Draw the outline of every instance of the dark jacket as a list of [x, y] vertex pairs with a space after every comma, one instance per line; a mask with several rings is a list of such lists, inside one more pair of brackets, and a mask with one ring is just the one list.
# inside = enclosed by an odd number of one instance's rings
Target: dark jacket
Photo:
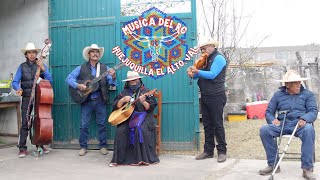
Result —
[[[91, 64], [88, 62], [87, 62], [83, 64], [82, 63], [80, 73], [78, 78], [76, 79], [81, 81], [86, 80], [91, 80], [95, 78], [91, 73]], [[108, 90], [109, 85], [107, 82], [106, 77], [105, 75], [99, 82], [99, 89], [96, 91], [101, 91], [102, 97], [104, 101], [104, 103], [107, 103], [109, 99], [109, 88]], [[100, 75], [107, 71], [107, 66], [104, 64], [100, 63]]]
[[[225, 84], [226, 70], [226, 66], [224, 66], [224, 67], [221, 71], [218, 76], [213, 79], [206, 79], [202, 77], [199, 77], [198, 83], [202, 97], [203, 96], [218, 95], [225, 92], [225, 87], [224, 82]], [[207, 60], [207, 66], [203, 69], [201, 70], [210, 71], [212, 63], [214, 62], [216, 56], [221, 55], [217, 50], [216, 48], [208, 57]]]
[[[317, 118], [318, 111], [317, 106], [316, 99], [313, 93], [302, 86], [301, 86], [299, 94], [296, 94], [292, 95], [287, 92], [285, 86], [283, 86], [279, 88], [280, 90], [275, 93], [274, 94], [268, 105], [268, 107], [266, 111], [266, 119], [268, 124], [271, 124], [272, 122], [275, 118], [276, 113], [280, 111], [288, 111], [287, 115], [286, 116], [286, 121], [295, 121], [297, 122], [300, 118], [305, 120], [307, 123], [311, 123], [315, 121]], [[284, 119], [284, 114], [279, 113], [278, 117], [279, 121]]]
[[21, 87], [23, 91], [22, 97], [30, 97], [31, 95], [33, 85], [36, 72], [38, 65], [35, 63], [31, 63], [28, 61], [27, 61], [21, 64]]

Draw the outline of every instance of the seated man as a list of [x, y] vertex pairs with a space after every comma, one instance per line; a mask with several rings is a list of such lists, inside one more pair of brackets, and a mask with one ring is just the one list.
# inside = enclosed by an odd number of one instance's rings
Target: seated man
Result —
[[[297, 123], [298, 123], [298, 129], [294, 135], [302, 140], [301, 153], [302, 151], [301, 159], [302, 163], [300, 167], [304, 170], [302, 176], [307, 179], [315, 179], [313, 172], [313, 156], [314, 152], [315, 130], [311, 123], [313, 123], [317, 118], [317, 105], [315, 97], [313, 93], [302, 86], [300, 82], [309, 79], [307, 78], [301, 78], [297, 71], [289, 70], [285, 75], [283, 79], [278, 82], [285, 82], [285, 86], [280, 87], [279, 91], [275, 93], [269, 103], [266, 113], [266, 119], [268, 124], [263, 126], [260, 130], [260, 137], [266, 152], [268, 166], [258, 172], [262, 175], [270, 175], [279, 159], [279, 157], [276, 157], [277, 151], [277, 146], [274, 137], [279, 137], [281, 132], [283, 122], [284, 122], [283, 135], [287, 134], [291, 135]], [[276, 111], [285, 113], [279, 113], [278, 118], [275, 117]], [[280, 165], [276, 172], [276, 173], [280, 173]], [[284, 120], [285, 114], [286, 114], [286, 118]]]

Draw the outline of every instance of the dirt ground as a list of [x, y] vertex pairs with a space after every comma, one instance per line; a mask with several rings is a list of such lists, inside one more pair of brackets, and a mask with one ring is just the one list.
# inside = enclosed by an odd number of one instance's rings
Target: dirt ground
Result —
[[[266, 123], [265, 119], [260, 119], [256, 120], [250, 120], [239, 122], [230, 122], [226, 121], [225, 124], [226, 135], [227, 147], [228, 150], [227, 155], [229, 158], [242, 159], [266, 159], [266, 157], [264, 149], [259, 136], [259, 130], [262, 125]], [[196, 155], [203, 151], [204, 137], [204, 133], [202, 123], [201, 126], [201, 132], [200, 139], [201, 137], [200, 152], [194, 151], [163, 151], [162, 153], [178, 154], [191, 155]], [[301, 152], [300, 149], [301, 143], [300, 139], [296, 138], [291, 141], [290, 145], [287, 150], [287, 153], [296, 152]], [[320, 146], [318, 132], [320, 132], [320, 120], [318, 120], [314, 123], [316, 134], [316, 139], [315, 144], [316, 152], [320, 149]], [[281, 145], [280, 152], [283, 150], [289, 139], [290, 138], [283, 138]], [[316, 157], [316, 161], [320, 161], [320, 153], [316, 153]], [[283, 157], [298, 157], [291, 155], [287, 154]], [[217, 154], [216, 150], [214, 154]]]

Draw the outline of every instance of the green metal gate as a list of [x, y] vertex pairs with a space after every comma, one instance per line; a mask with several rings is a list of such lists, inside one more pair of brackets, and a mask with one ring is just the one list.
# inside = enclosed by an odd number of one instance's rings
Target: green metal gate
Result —
[[[68, 86], [65, 81], [69, 73], [77, 66], [85, 62], [82, 56], [82, 51], [84, 47], [95, 43], [105, 48], [105, 53], [101, 61], [112, 67], [119, 61], [112, 52], [112, 48], [116, 46], [122, 47], [121, 37], [121, 28], [124, 22], [131, 20], [134, 16], [124, 16], [125, 12], [130, 10], [123, 11], [125, 8], [119, 0], [49, 0], [49, 34], [53, 42], [52, 49], [50, 56], [50, 67], [53, 77], [53, 85], [55, 98], [53, 107], [54, 127], [54, 140], [52, 146], [56, 148], [78, 148], [79, 129], [80, 117], [80, 106], [72, 102], [68, 94]], [[147, 77], [143, 79], [147, 87], [161, 89], [163, 93], [163, 97], [162, 142], [162, 148], [169, 150], [186, 150], [197, 149], [199, 146], [199, 118], [198, 89], [196, 83], [190, 86], [189, 81], [186, 75], [186, 68], [190, 65], [186, 65], [173, 75], [167, 75], [157, 80]], [[190, 4], [190, 12], [172, 14], [185, 22], [188, 28], [187, 35], [188, 38], [187, 43], [190, 48], [196, 46], [196, 23], [195, 0], [184, 0]], [[112, 100], [123, 88], [123, 84], [121, 80], [126, 78], [126, 73], [129, 68], [125, 67], [117, 72], [118, 85], [116, 90], [110, 92], [111, 100], [107, 107], [108, 113], [110, 113]], [[89, 148], [98, 148], [97, 131], [98, 133], [94, 117], [91, 121], [89, 132], [90, 132]], [[107, 128], [108, 146], [112, 149], [115, 129], [108, 124]], [[128, 5], [133, 7], [133, 3]], [[173, 3], [178, 1], [172, 0]]]

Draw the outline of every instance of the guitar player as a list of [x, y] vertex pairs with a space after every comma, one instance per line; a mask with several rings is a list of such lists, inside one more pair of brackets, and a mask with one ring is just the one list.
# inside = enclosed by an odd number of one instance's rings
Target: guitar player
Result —
[[106, 131], [106, 104], [108, 100], [109, 96], [109, 91], [108, 89], [109, 85], [116, 86], [117, 83], [115, 70], [111, 69], [105, 64], [98, 61], [103, 57], [104, 51], [104, 47], [100, 47], [96, 44], [92, 44], [91, 46], [88, 46], [83, 49], [83, 56], [86, 61], [88, 61], [77, 67], [70, 73], [66, 79], [66, 81], [70, 87], [84, 91], [88, 88], [85, 84], [80, 83], [86, 80], [91, 80], [105, 72], [109, 71], [108, 75], [104, 77], [98, 82], [99, 86], [98, 90], [90, 93], [85, 101], [81, 105], [80, 139], [79, 140], [80, 148], [79, 155], [84, 156], [87, 152], [88, 144], [89, 128], [89, 124], [91, 117], [92, 112], [94, 111], [96, 116], [96, 121], [98, 125], [99, 130], [98, 135], [100, 151], [101, 154], [104, 155], [108, 154], [106, 140], [107, 142]]
[[158, 104], [153, 94], [154, 90], [149, 91], [149, 90], [143, 83], [141, 79], [145, 76], [140, 76], [137, 71], [127, 71], [127, 78], [121, 81], [125, 81], [124, 89], [115, 98], [113, 104], [113, 110], [115, 111], [122, 107], [125, 104], [133, 100], [132, 105], [134, 101], [138, 102], [134, 105], [134, 110], [129, 119], [117, 125], [115, 138], [113, 156], [109, 166], [112, 167], [120, 165], [134, 165], [132, 166], [155, 164], [159, 163], [160, 161], [156, 153], [156, 130], [153, 118], [153, 112]]

